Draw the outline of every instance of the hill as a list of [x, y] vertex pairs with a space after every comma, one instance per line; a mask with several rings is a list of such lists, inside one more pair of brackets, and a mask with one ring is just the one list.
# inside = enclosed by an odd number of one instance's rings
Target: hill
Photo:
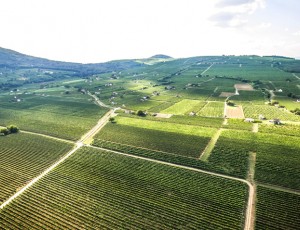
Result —
[[129, 68], [140, 66], [141, 64], [131, 60], [126, 60], [112, 61], [104, 63], [98, 63], [86, 64], [67, 62], [55, 61], [43, 58], [35, 57], [24, 54], [9, 49], [1, 48], [0, 46], [0, 68], [3, 67], [15, 69], [24, 68], [34, 68], [51, 69], [72, 71], [76, 73], [77, 76], [85, 76], [97, 73], [103, 73], [113, 71], [118, 71]]
[[150, 57], [151, 58], [155, 58], [164, 59], [168, 59], [173, 57], [166, 55], [162, 54], [158, 54]]

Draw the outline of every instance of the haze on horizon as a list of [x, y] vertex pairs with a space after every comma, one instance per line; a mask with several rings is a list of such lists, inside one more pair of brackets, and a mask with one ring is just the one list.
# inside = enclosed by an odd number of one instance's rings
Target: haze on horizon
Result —
[[213, 0], [209, 1], [199, 0], [70, 0], [12, 0], [8, 1], [0, 0], [0, 24], [1, 28], [0, 47], [11, 49], [30, 55], [56, 60], [87, 63], [98, 62], [120, 59], [143, 58], [160, 53], [176, 57], [183, 57], [207, 55], [242, 55], [246, 54], [269, 55], [279, 55], [293, 57], [300, 57], [300, 15], [298, 11], [300, 7], [300, 0]]

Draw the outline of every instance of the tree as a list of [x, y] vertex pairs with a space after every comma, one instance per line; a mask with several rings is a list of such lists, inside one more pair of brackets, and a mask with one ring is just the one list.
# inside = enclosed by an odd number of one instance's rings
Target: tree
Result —
[[227, 100], [226, 103], [228, 106], [235, 106], [234, 102], [233, 102], [229, 100]]
[[6, 128], [1, 128], [0, 131], [0, 133], [4, 135], [8, 135], [9, 134], [9, 130]]
[[115, 123], [115, 118], [114, 117], [110, 117], [109, 120], [111, 123]]
[[19, 128], [18, 127], [14, 125], [11, 125], [6, 128], [8, 129], [10, 133], [18, 133], [19, 132]]
[[139, 116], [146, 116], [146, 113], [144, 111], [140, 110], [137, 112], [138, 117]]

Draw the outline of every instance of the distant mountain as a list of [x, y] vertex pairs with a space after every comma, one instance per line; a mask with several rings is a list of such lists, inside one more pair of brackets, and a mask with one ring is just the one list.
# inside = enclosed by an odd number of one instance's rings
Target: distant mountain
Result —
[[173, 58], [167, 55], [159, 54], [158, 54], [156, 55], [155, 55], [149, 58], [155, 58], [166, 59]]
[[86, 64], [67, 62], [55, 61], [43, 58], [35, 57], [27, 55], [9, 49], [1, 48], [0, 46], [0, 67], [17, 68], [36, 68], [51, 69], [64, 70], [68, 70], [76, 72], [78, 76], [85, 76], [98, 73], [102, 73], [114, 71], [118, 71], [134, 67], [141, 66], [142, 64], [137, 62], [133, 60], [124, 60], [114, 61], [102, 63]]

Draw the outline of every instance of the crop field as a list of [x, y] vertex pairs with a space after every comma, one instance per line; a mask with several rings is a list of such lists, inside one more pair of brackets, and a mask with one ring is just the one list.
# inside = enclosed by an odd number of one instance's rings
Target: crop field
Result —
[[244, 104], [243, 107], [245, 115], [245, 117], [251, 118], [258, 119], [260, 114], [261, 114], [267, 119], [276, 119], [276, 118], [280, 119], [284, 121], [300, 121], [300, 116], [295, 115], [290, 112], [284, 110], [276, 107], [275, 106], [265, 105], [258, 105]]
[[250, 60], [248, 60], [249, 64], [240, 66], [239, 64], [225, 64], [227, 65], [218, 64], [214, 65], [213, 68], [209, 69], [206, 73], [213, 76], [218, 75], [218, 76], [235, 77], [241, 77], [248, 80], [259, 80], [263, 79], [267, 81], [270, 80], [284, 80], [289, 77], [291, 77], [291, 74], [286, 72], [280, 71], [279, 69], [264, 65], [265, 64], [253, 63], [250, 64]]
[[205, 104], [205, 102], [196, 100], [192, 100], [184, 99], [168, 108], [160, 112], [163, 113], [179, 115], [189, 114], [191, 111], [196, 112], [200, 110]]
[[70, 100], [53, 97], [37, 98], [39, 97], [28, 97], [19, 103], [7, 102], [0, 102], [1, 107], [0, 114], [1, 119], [0, 121], [1, 125], [7, 125], [14, 124], [25, 130], [41, 133], [73, 140], [75, 140], [79, 138], [93, 126], [101, 116], [107, 112], [107, 109], [100, 108], [94, 104], [87, 101], [86, 102]]
[[203, 228], [207, 229], [226, 228], [243, 229], [245, 206], [247, 202], [247, 186], [243, 183], [216, 177], [200, 173], [144, 161], [97, 150], [85, 148], [70, 158], [1, 212], [0, 217], [0, 228], [10, 227], [17, 228], [45, 228], [52, 229], [56, 228], [73, 229], [83, 228], [88, 229], [139, 229], [143, 228], [152, 229], [196, 229]]
[[[299, 217], [300, 166], [300, 117], [290, 111], [300, 107], [300, 86], [299, 61], [289, 58], [271, 56], [267, 57], [253, 56], [228, 56], [224, 55], [183, 58], [153, 58], [108, 62], [103, 68], [93, 64], [88, 71], [83, 67], [72, 71], [72, 66], [66, 71], [43, 68], [31, 68], [29, 63], [26, 68], [0, 67], [0, 205], [13, 196], [12, 202], [0, 209], [0, 229], [246, 229], [300, 229]], [[21, 129], [20, 133], [7, 135], [3, 126], [14, 125]], [[283, 125], [275, 125], [269, 121], [277, 118], [282, 121]], [[254, 123], [243, 122], [246, 117], [255, 119]], [[230, 100], [235, 106], [225, 106], [226, 99]], [[267, 120], [259, 122], [259, 115], [263, 115]], [[277, 106], [268, 105], [275, 101], [280, 102]], [[32, 179], [40, 175], [41, 179], [37, 181]], [[92, 96], [98, 98], [100, 107]], [[50, 173], [41, 175], [48, 168]], [[75, 145], [76, 151], [69, 152]]]
[[286, 124], [281, 125], [265, 124], [260, 124], [259, 127], [259, 132], [265, 133], [269, 133], [276, 134], [292, 136], [296, 136], [300, 137], [300, 125]]
[[254, 138], [253, 133], [245, 131], [229, 130], [223, 130], [209, 158], [208, 159], [209, 163], [215, 166], [221, 168], [225, 172], [230, 175], [237, 176], [237, 177], [246, 178], [247, 173], [248, 169], [249, 157], [249, 153], [253, 150]]
[[210, 139], [209, 137], [201, 137], [193, 135], [183, 134], [178, 133], [154, 130], [150, 129], [146, 129], [139, 127], [135, 127], [119, 124], [108, 123], [105, 127], [95, 138], [94, 145], [98, 146], [97, 139], [111, 141], [117, 143], [146, 148], [153, 150], [161, 151], [191, 157], [198, 157], [203, 150], [206, 146]]
[[175, 133], [191, 135], [197, 136], [208, 137], [212, 137], [212, 136], [216, 130], [215, 128], [207, 127], [202, 127], [191, 125], [183, 124], [179, 124], [175, 125], [169, 122], [163, 122], [152, 120], [138, 119], [130, 117], [117, 117], [115, 122], [119, 125], [131, 126], [160, 131], [172, 132]]
[[300, 158], [299, 150], [300, 148], [299, 137], [271, 134], [257, 133], [256, 142], [257, 153], [256, 160], [256, 166], [255, 179], [260, 182], [296, 189], [300, 190], [300, 170], [299, 166]]
[[236, 101], [237, 103], [242, 102], [247, 102], [247, 101], [252, 103], [253, 104], [263, 105], [265, 101], [266, 101], [265, 96], [261, 91], [239, 91], [239, 95], [235, 95], [230, 97], [230, 100]]
[[224, 115], [224, 102], [208, 102], [197, 114], [197, 115], [207, 117], [223, 117]]
[[300, 205], [300, 197], [299, 195], [287, 192], [274, 190], [269, 188], [258, 186], [257, 193], [257, 200], [256, 223], [256, 229], [299, 229], [300, 227], [299, 209]]
[[6, 136], [0, 136], [0, 141], [1, 145], [0, 152], [0, 157], [1, 161], [0, 168], [0, 204], [13, 194], [19, 189], [39, 174], [65, 154], [72, 148], [72, 144], [30, 134], [20, 133]]
[[228, 119], [227, 122], [227, 124], [222, 126], [222, 128], [233, 129], [242, 130], [246, 130], [251, 131], [253, 127], [253, 123], [245, 122], [244, 119]]

